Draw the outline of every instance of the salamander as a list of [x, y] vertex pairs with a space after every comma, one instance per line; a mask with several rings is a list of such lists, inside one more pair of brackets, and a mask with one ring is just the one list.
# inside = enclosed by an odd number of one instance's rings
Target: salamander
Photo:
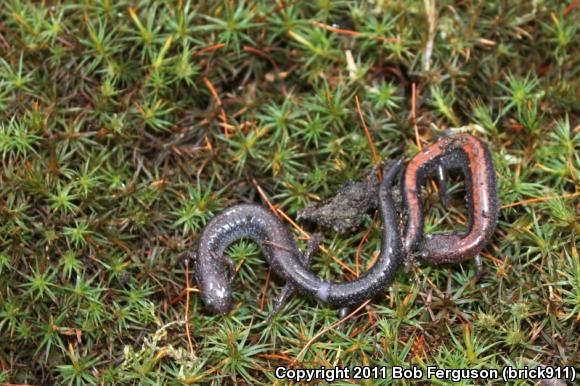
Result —
[[[202, 231], [198, 241], [196, 261], [196, 278], [203, 302], [210, 312], [224, 314], [230, 311], [233, 305], [231, 283], [233, 274], [232, 261], [223, 254], [231, 243], [246, 237], [257, 243], [273, 271], [286, 281], [287, 286], [282, 295], [286, 296], [295, 289], [304, 294], [325, 303], [342, 308], [352, 306], [374, 297], [390, 284], [398, 267], [402, 262], [402, 240], [398, 226], [398, 216], [392, 201], [390, 188], [396, 176], [401, 169], [402, 164], [400, 160], [384, 170], [384, 177], [379, 190], [379, 210], [382, 223], [380, 255], [374, 265], [365, 273], [352, 281], [342, 282], [333, 282], [321, 279], [309, 269], [309, 253], [302, 255], [289, 229], [269, 210], [262, 206], [253, 204], [239, 204], [230, 207], [210, 220]], [[230, 275], [226, 272], [229, 265]]]
[[[432, 263], [451, 263], [463, 261], [475, 257], [479, 259], [479, 253], [489, 241], [496, 227], [499, 210], [499, 203], [495, 171], [489, 150], [479, 139], [467, 134], [456, 134], [445, 137], [425, 148], [411, 160], [406, 169], [402, 186], [404, 206], [408, 216], [404, 236], [404, 247], [406, 256], [416, 252], [425, 260]], [[423, 236], [423, 206], [421, 198], [421, 188], [427, 176], [435, 172], [438, 174], [443, 201], [447, 202], [445, 191], [441, 190], [444, 185], [444, 173], [445, 169], [461, 169], [465, 179], [466, 201], [468, 208], [468, 217], [467, 232], [455, 232], [428, 234]]]

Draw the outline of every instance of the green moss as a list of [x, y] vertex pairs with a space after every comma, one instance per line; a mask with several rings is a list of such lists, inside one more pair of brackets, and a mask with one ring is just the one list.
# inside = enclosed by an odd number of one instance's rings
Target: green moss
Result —
[[[376, 364], [498, 367], [528, 357], [544, 364], [579, 365], [580, 265], [578, 254], [578, 184], [580, 172], [578, 8], [557, 1], [437, 3], [428, 15], [423, 1], [394, 2], [380, 1], [182, 1], [165, 5], [151, 1], [95, 1], [64, 4], [7, 0], [0, 7], [0, 384], [194, 384], [200, 382], [272, 383], [272, 369], [298, 358], [304, 366]], [[477, 134], [491, 146], [500, 184], [501, 210], [499, 228], [484, 254], [485, 277], [472, 285], [473, 261], [449, 267], [420, 266], [409, 274], [401, 271], [392, 287], [340, 330], [331, 329], [301, 353], [311, 338], [337, 320], [335, 311], [299, 296], [269, 322], [267, 318], [281, 284], [272, 277], [265, 289], [268, 268], [255, 245], [243, 241], [229, 250], [239, 269], [235, 284], [236, 309], [226, 318], [204, 314], [197, 292], [191, 292], [186, 321], [184, 253], [192, 251], [199, 231], [213, 215], [234, 202], [260, 201], [256, 186], [292, 218], [309, 203], [330, 197], [345, 180], [364, 177], [374, 161], [356, 107], [356, 96], [380, 158], [412, 157], [417, 151], [414, 123], [425, 146], [450, 127], [478, 124]], [[370, 226], [369, 241], [362, 247], [361, 272], [378, 248], [378, 221], [370, 222], [349, 237], [327, 232], [323, 251], [314, 259], [313, 268], [323, 277], [344, 280], [353, 277], [336, 259], [354, 271], [358, 245]], [[463, 224], [462, 210], [443, 211], [434, 192], [428, 224]], [[190, 326], [191, 348], [184, 323]], [[461, 204], [460, 183], [455, 205]]]

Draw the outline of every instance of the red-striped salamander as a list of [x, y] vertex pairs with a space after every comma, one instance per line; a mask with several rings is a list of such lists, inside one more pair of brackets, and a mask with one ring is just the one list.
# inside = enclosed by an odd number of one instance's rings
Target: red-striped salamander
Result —
[[270, 210], [258, 205], [241, 204], [230, 207], [209, 221], [199, 237], [196, 261], [196, 278], [202, 300], [209, 311], [224, 314], [232, 308], [233, 302], [230, 281], [234, 271], [233, 263], [224, 253], [229, 245], [242, 238], [249, 238], [259, 245], [273, 271], [286, 281], [286, 285], [276, 306], [278, 310], [287, 297], [295, 290], [326, 303], [342, 308], [358, 304], [377, 295], [390, 284], [398, 267], [402, 261], [402, 242], [398, 225], [397, 213], [392, 202], [391, 186], [402, 165], [401, 160], [386, 169], [379, 191], [379, 210], [382, 223], [380, 254], [375, 264], [364, 274], [354, 280], [346, 282], [331, 282], [322, 279], [309, 270], [309, 260], [315, 248], [316, 241], [310, 244], [307, 252], [303, 256], [289, 230]]
[[[496, 227], [499, 209], [499, 203], [495, 171], [490, 152], [480, 140], [468, 134], [456, 134], [442, 138], [432, 145], [423, 149], [418, 155], [413, 158], [405, 170], [403, 188], [403, 196], [407, 217], [407, 221], [404, 238], [405, 254], [416, 252], [425, 260], [432, 263], [451, 263], [463, 261], [475, 257], [479, 271], [481, 264], [479, 253], [489, 241]], [[468, 225], [466, 233], [446, 233], [426, 234], [423, 238], [423, 207], [421, 199], [421, 188], [429, 174], [438, 172], [440, 191], [444, 204], [447, 200], [444, 188], [444, 169], [461, 169], [465, 179], [466, 200], [468, 208]]]

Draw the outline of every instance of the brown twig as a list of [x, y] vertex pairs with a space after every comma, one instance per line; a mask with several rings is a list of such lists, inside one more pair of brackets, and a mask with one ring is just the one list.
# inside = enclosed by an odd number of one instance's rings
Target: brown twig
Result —
[[[364, 118], [358, 97], [355, 94], [355, 101], [359, 117], [369, 144], [371, 151], [374, 165], [376, 166], [379, 164], [379, 160], [374, 143], [373, 142], [371, 134], [369, 129], [365, 122]], [[382, 181], [382, 175], [380, 170], [378, 170], [378, 176]]]
[[567, 16], [572, 10], [580, 5], [580, 0], [574, 0], [567, 6], [563, 13], [564, 16]]
[[271, 273], [271, 269], [269, 267], [268, 272], [266, 277], [266, 281], [263, 288], [262, 289], [260, 299], [260, 310], [264, 311], [265, 303], [266, 299], [267, 289], [269, 285]]
[[[319, 247], [325, 254], [329, 254], [334, 261], [339, 264], [342, 268], [346, 270], [353, 275], [356, 275], [355, 271], [349, 267], [343, 262], [334, 255], [329, 252], [331, 251], [322, 245]], [[311, 237], [297, 224], [282, 211], [278, 208], [278, 213], [296, 229], [298, 230], [308, 239]]]
[[[271, 203], [268, 197], [260, 186], [255, 179], [252, 179], [253, 186], [254, 185], [263, 201], [267, 204], [273, 213], [277, 215], [277, 210], [275, 206]], [[306, 232], [302, 231], [305, 235], [306, 235]]]
[[[363, 237], [359, 243], [359, 244], [355, 253], [355, 276], [359, 278], [360, 270], [360, 257], [362, 249], [367, 240], [369, 235], [372, 230], [372, 223], [368, 228], [363, 236]], [[373, 219], [373, 224], [376, 219], [376, 213]]]
[[412, 82], [412, 98], [411, 102], [412, 108], [412, 119], [414, 128], [415, 136], [416, 143], [419, 150], [422, 150], [421, 140], [420, 138], [419, 131], [417, 123], [416, 108], [416, 100], [417, 96], [416, 87], [416, 83]]
[[580, 196], [580, 192], [576, 192], [576, 193], [562, 195], [560, 196], [550, 196], [538, 198], [533, 198], [516, 202], [514, 203], [508, 204], [501, 206], [501, 209], [504, 209], [522, 205], [525, 205], [533, 203], [542, 202], [548, 201], [554, 199], [566, 199]]
[[318, 338], [334, 328], [340, 325], [353, 317], [356, 313], [369, 304], [371, 300], [369, 299], [363, 303], [353, 311], [344, 318], [337, 321], [328, 327], [327, 327], [320, 331], [310, 339], [292, 362], [292, 365], [295, 365], [297, 361], [299, 361], [301, 356], [303, 355], [312, 343], [318, 339]]
[[213, 97], [220, 111], [220, 119], [224, 127], [224, 133], [228, 138], [229, 134], [229, 130], [230, 126], [228, 123], [227, 117], [224, 109], [222, 101], [217, 92], [215, 88], [211, 82], [207, 77], [204, 77], [203, 80], [206, 86], [209, 90]]
[[188, 319], [189, 314], [190, 292], [189, 264], [186, 259], [185, 269], [186, 283], [186, 291], [185, 298], [186, 296], [185, 313], [185, 325], [186, 333], [188, 340], [189, 349], [191, 354], [193, 354], [193, 347], [192, 340], [190, 332], [189, 323], [189, 317]]
[[311, 21], [312, 24], [319, 27], [331, 32], [335, 33], [354, 37], [365, 36], [365, 35], [372, 39], [378, 40], [379, 41], [388, 42], [392, 43], [400, 41], [400, 38], [396, 37], [391, 37], [387, 38], [379, 35], [370, 35], [357, 31], [343, 29], [335, 27], [316, 21]]
[[246, 45], [242, 49], [246, 52], [252, 53], [265, 59], [270, 62], [270, 63], [277, 72], [279, 68], [279, 67], [273, 58], [265, 52], [256, 48]]
[[198, 56], [208, 52], [212, 52], [214, 51], [222, 48], [226, 46], [225, 45], [224, 43], [217, 43], [219, 44], [214, 44], [214, 45], [203, 48], [194, 53], [193, 56]]
[[[288, 222], [299, 232], [307, 239], [310, 239], [310, 235], [301, 227], [288, 216], [284, 211], [273, 206], [269, 200], [267, 196], [263, 190], [255, 180], [252, 180], [253, 183], [261, 197], [267, 204], [274, 213], [281, 217]], [[318, 247], [325, 253], [331, 255], [331, 258], [343, 268], [353, 275], [356, 275], [355, 271], [353, 270], [335, 256], [331, 254], [329, 250], [323, 246]]]

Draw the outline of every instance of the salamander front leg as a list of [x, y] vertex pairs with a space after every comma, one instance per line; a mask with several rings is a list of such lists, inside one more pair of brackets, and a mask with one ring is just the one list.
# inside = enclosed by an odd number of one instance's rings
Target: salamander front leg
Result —
[[439, 164], [436, 171], [436, 179], [438, 187], [438, 193], [443, 205], [447, 209], [449, 206], [449, 198], [446, 187], [447, 181], [447, 174], [443, 165]]
[[310, 266], [310, 264], [314, 255], [318, 250], [323, 239], [323, 233], [314, 233], [310, 238], [307, 243], [307, 247], [303, 257], [303, 261], [306, 266]]
[[[290, 298], [295, 292], [296, 288], [293, 283], [287, 282], [283, 288], [279, 296], [276, 300], [273, 309], [268, 316], [269, 323], [273, 317], [283, 308]], [[306, 250], [302, 258], [303, 263], [308, 267], [312, 260], [312, 258], [319, 248], [321, 242], [324, 236], [320, 233], [314, 233], [308, 241]]]
[[293, 294], [295, 293], [296, 289], [293, 283], [286, 283], [277, 299], [276, 300], [274, 306], [272, 310], [268, 316], [268, 322], [270, 322], [275, 315], [283, 308]]
[[229, 274], [230, 274], [229, 279], [231, 283], [234, 280], [236, 272], [236, 265], [234, 261], [228, 256], [224, 255], [219, 258], [215, 256], [212, 252], [212, 257], [213, 255], [214, 259], [218, 259], [222, 261], [228, 268]]

